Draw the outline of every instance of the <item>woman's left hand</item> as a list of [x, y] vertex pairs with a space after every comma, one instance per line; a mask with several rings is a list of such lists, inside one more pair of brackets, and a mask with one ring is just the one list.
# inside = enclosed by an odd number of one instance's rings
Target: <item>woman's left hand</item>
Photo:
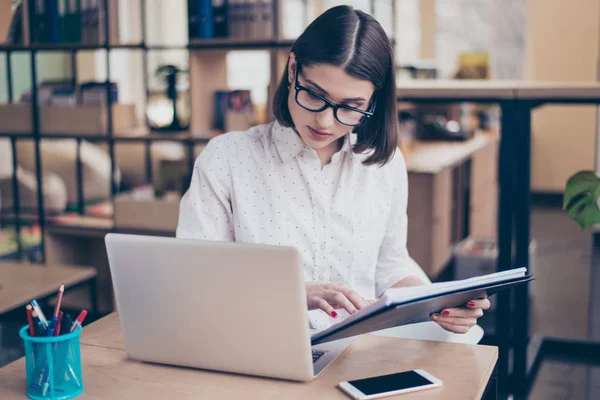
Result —
[[477, 323], [477, 319], [483, 315], [483, 310], [486, 310], [490, 308], [490, 303], [488, 298], [469, 301], [465, 307], [445, 309], [432, 315], [431, 319], [439, 324], [442, 328], [455, 333], [465, 333], [469, 331], [469, 329]]

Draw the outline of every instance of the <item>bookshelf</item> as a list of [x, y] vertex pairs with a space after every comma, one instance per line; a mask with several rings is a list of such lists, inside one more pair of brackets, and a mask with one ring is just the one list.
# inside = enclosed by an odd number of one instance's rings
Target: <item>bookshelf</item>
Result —
[[[90, 42], [59, 42], [35, 41], [37, 34], [33, 28], [36, 17], [30, 11], [22, 29], [23, 41], [15, 43], [0, 43], [0, 56], [6, 64], [6, 75], [7, 95], [7, 104], [0, 104], [0, 139], [9, 139], [13, 159], [12, 178], [13, 208], [0, 219], [5, 224], [12, 223], [19, 238], [22, 223], [31, 224], [35, 218], [19, 209], [19, 184], [16, 173], [19, 162], [16, 149], [19, 141], [34, 141], [36, 188], [44, 187], [41, 141], [76, 140], [76, 161], [74, 167], [76, 174], [78, 217], [71, 215], [62, 221], [45, 213], [43, 191], [37, 189], [37, 222], [42, 232], [38, 255], [28, 255], [32, 261], [44, 262], [46, 255], [45, 243], [48, 231], [58, 231], [59, 227], [108, 231], [116, 230], [114, 218], [115, 200], [121, 193], [115, 178], [117, 170], [115, 148], [123, 144], [136, 144], [144, 147], [144, 169], [147, 184], [153, 183], [153, 174], [151, 149], [154, 142], [174, 142], [184, 146], [188, 171], [192, 169], [194, 160], [201, 149], [218, 132], [213, 129], [214, 91], [227, 89], [227, 56], [230, 51], [249, 50], [267, 51], [269, 56], [269, 78], [265, 119], [270, 120], [270, 101], [281, 76], [294, 40], [284, 37], [282, 28], [283, 12], [281, 0], [271, 0], [273, 22], [268, 27], [273, 31], [267, 36], [253, 38], [246, 35], [235, 37], [203, 38], [189, 37], [186, 43], [172, 44], [149, 44], [147, 23], [148, 7], [157, 1], [136, 0], [139, 5], [139, 20], [130, 23], [139, 27], [141, 38], [119, 37], [115, 8], [119, 6], [119, 0], [99, 0], [98, 12], [110, 17], [98, 18], [96, 30], [102, 32], [104, 36]], [[155, 132], [146, 127], [146, 121], [140, 121], [140, 125], [132, 128], [121, 128], [115, 119], [122, 104], [112, 102], [110, 84], [112, 75], [110, 57], [115, 50], [141, 52], [143, 73], [144, 107], [149, 99], [148, 52], [178, 50], [186, 52], [189, 68], [190, 123], [188, 130], [173, 132]], [[54, 112], [39, 104], [39, 71], [45, 67], [37, 61], [37, 56], [48, 52], [66, 54], [70, 59], [73, 86], [78, 84], [78, 54], [104, 53], [105, 87], [105, 98], [99, 110], [104, 121], [100, 129], [88, 131], [72, 126], [67, 130], [53, 130], [44, 124], [45, 116]], [[91, 217], [86, 211], [81, 153], [81, 145], [83, 141], [105, 146], [110, 160], [110, 197], [113, 213], [106, 218]], [[13, 56], [27, 54], [32, 95], [28, 105], [19, 103], [13, 92]], [[305, 27], [309, 21], [309, 10], [316, 16], [324, 10], [324, 1], [302, 0], [305, 11], [301, 17]], [[26, 120], [31, 124], [17, 130], [5, 129], [2, 119], [14, 114], [15, 109], [22, 117], [18, 121]], [[24, 0], [31, 11], [35, 3], [30, 0]], [[372, 0], [369, 4], [372, 15], [376, 4]], [[3, 116], [2, 106], [11, 108]], [[24, 255], [19, 241], [19, 258]], [[81, 111], [78, 104], [71, 112]], [[392, 13], [395, 9], [395, 1], [391, 1]]]

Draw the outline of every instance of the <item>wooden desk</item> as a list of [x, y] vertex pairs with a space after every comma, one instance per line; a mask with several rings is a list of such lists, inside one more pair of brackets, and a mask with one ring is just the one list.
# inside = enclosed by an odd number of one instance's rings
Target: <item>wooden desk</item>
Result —
[[423, 99], [429, 100], [466, 101], [475, 101], [491, 99], [500, 100], [540, 100], [544, 102], [551, 102], [564, 103], [584, 101], [596, 102], [600, 97], [600, 83], [589, 82], [520, 81], [510, 80], [414, 80], [397, 82], [397, 96], [403, 100], [409, 101]]
[[36, 298], [39, 302], [58, 293], [59, 286], [64, 283], [66, 291], [88, 283], [92, 294], [94, 289], [96, 273], [95, 269], [89, 267], [34, 265], [28, 264], [0, 262], [0, 315], [26, 305], [31, 299]]
[[[125, 352], [117, 315], [112, 314], [86, 327], [82, 336], [82, 353], [84, 392], [81, 399], [117, 398], [140, 399], [154, 398], [201, 399], [257, 398], [292, 399], [333, 399], [348, 400], [347, 396], [336, 387], [338, 382], [373, 375], [386, 374], [414, 368], [425, 369], [444, 381], [444, 387], [397, 397], [403, 399], [480, 399], [490, 382], [488, 398], [495, 398], [494, 374], [497, 357], [497, 347], [479, 346], [362, 335], [333, 363], [323, 371], [321, 375], [311, 382], [304, 383], [144, 363], [129, 360]], [[25, 360], [21, 359], [0, 369], [0, 392], [5, 400], [23, 398], [25, 390]]]

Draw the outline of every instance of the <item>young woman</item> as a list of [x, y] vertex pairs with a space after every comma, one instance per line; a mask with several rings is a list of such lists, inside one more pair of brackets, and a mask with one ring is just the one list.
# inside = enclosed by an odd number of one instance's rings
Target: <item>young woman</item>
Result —
[[[393, 50], [383, 29], [371, 16], [347, 6], [338, 6], [328, 10], [309, 25], [292, 47], [287, 66], [274, 98], [275, 122], [252, 128], [245, 132], [230, 132], [212, 139], [197, 159], [190, 187], [181, 202], [177, 237], [198, 239], [295, 246], [302, 253], [311, 328], [321, 329], [366, 306], [389, 288], [424, 284], [423, 271], [410, 257], [406, 248], [407, 220], [407, 171], [402, 155], [396, 145], [396, 105]], [[490, 305], [487, 299], [470, 301], [465, 307], [445, 310], [431, 317], [444, 329], [464, 334]]]

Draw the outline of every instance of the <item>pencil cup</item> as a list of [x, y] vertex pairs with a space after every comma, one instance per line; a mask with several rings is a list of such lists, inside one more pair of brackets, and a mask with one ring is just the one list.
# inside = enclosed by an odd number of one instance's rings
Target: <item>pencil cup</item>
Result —
[[26, 364], [27, 396], [32, 399], [71, 399], [81, 394], [84, 390], [82, 378], [80, 348], [80, 335], [83, 328], [79, 327], [73, 332], [65, 335], [46, 337], [33, 337], [29, 335], [27, 325], [20, 330], [20, 336], [24, 341]]

